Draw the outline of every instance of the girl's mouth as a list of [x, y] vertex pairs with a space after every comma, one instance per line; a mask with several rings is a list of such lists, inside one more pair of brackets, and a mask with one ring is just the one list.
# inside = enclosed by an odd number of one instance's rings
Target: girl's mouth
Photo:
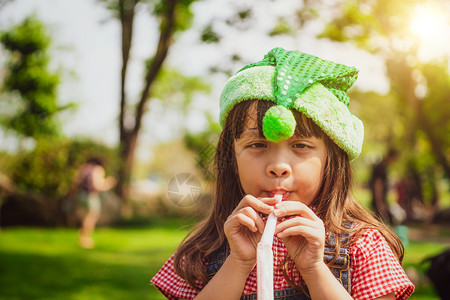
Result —
[[277, 194], [281, 194], [282, 196], [282, 201], [284, 201], [288, 199], [291, 193], [292, 192], [290, 192], [283, 190], [276, 190], [272, 191], [267, 191], [268, 197], [272, 198]]

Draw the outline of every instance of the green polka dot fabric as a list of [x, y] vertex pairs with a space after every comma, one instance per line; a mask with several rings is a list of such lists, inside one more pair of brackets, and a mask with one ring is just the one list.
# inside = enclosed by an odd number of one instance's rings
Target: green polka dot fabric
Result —
[[359, 72], [355, 67], [351, 67], [322, 59], [318, 57], [297, 51], [287, 51], [282, 48], [274, 48], [266, 55], [262, 61], [245, 66], [239, 72], [252, 67], [259, 66], [273, 66], [277, 69], [276, 88], [275, 95], [277, 99], [277, 104], [282, 105], [289, 108], [300, 95], [303, 91], [314, 83], [320, 83], [328, 89], [342, 102], [349, 108], [349, 97], [346, 92], [353, 84], [356, 80]]
[[259, 62], [247, 65], [228, 80], [221, 94], [220, 101], [220, 123], [223, 128], [228, 114], [237, 103], [248, 100], [256, 99], [274, 102], [276, 105], [267, 111], [263, 119], [263, 133], [268, 140], [276, 142], [290, 138], [295, 130], [296, 122], [290, 110], [295, 109], [311, 119], [340, 147], [348, 154], [351, 160], [357, 158], [361, 151], [364, 135], [364, 128], [362, 122], [349, 111], [349, 97], [346, 92], [353, 84], [357, 78], [358, 72], [356, 68], [321, 59], [315, 56], [296, 51], [287, 51], [281, 48], [274, 48]]

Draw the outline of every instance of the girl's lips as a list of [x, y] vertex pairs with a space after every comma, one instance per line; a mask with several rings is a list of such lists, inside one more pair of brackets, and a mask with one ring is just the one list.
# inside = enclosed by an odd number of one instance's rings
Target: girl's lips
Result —
[[272, 198], [277, 194], [281, 194], [283, 197], [282, 196], [282, 201], [284, 201], [288, 199], [291, 193], [292, 192], [278, 190], [276, 191], [269, 191], [267, 192], [269, 197]]

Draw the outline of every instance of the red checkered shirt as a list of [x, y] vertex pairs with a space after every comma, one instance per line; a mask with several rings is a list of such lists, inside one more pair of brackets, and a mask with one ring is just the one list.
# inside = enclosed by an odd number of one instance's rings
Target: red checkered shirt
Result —
[[[355, 299], [373, 299], [394, 292], [396, 299], [406, 299], [414, 292], [414, 286], [408, 278], [386, 241], [379, 231], [374, 229], [367, 229], [361, 237], [350, 246], [351, 258], [350, 272], [351, 280], [351, 296]], [[151, 282], [159, 289], [161, 293], [169, 299], [193, 299], [199, 292], [190, 286], [184, 279], [177, 275], [174, 269], [174, 257], [173, 254], [156, 275], [152, 278]], [[286, 281], [280, 267], [287, 252], [284, 244], [281, 239], [274, 237], [273, 252], [274, 250], [274, 290], [289, 288], [290, 286]], [[257, 289], [256, 268], [248, 276], [242, 295], [256, 293]], [[199, 286], [203, 286], [202, 282], [198, 282]]]

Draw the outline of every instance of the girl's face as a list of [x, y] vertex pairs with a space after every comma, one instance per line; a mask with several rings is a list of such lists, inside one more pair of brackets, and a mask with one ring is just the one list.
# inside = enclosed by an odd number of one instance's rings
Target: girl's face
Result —
[[242, 187], [245, 193], [258, 197], [272, 197], [277, 193], [283, 194], [283, 200], [299, 201], [307, 205], [311, 204], [318, 192], [322, 182], [322, 176], [326, 160], [327, 152], [324, 140], [313, 136], [309, 137], [299, 137], [295, 135], [288, 139], [277, 143], [269, 141], [259, 135], [256, 112], [252, 105], [249, 109], [244, 130], [234, 143], [235, 156], [237, 165], [237, 170]]

